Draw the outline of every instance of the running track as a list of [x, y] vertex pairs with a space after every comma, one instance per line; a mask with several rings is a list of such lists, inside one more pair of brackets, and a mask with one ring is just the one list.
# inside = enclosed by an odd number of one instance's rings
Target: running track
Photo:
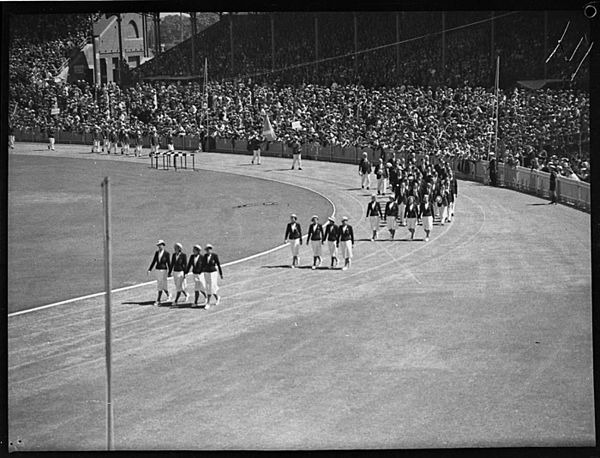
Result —
[[[359, 181], [355, 166], [305, 161], [303, 172], [288, 170], [291, 161], [266, 157], [261, 167], [241, 166], [250, 160], [247, 156], [203, 154], [199, 160], [201, 168], [273, 179], [314, 189], [334, 201], [337, 218], [347, 214], [358, 238], [353, 265], [348, 272], [289, 268], [289, 249], [281, 249], [226, 268], [222, 304], [209, 310], [159, 308], [145, 305], [155, 297], [153, 284], [113, 294], [113, 392], [115, 419], [115, 444], [118, 449], [393, 448], [519, 446], [593, 446], [595, 441], [592, 366], [590, 215], [564, 206], [547, 206], [541, 198], [461, 180], [455, 222], [435, 227], [429, 242], [369, 242], [369, 225], [364, 216], [368, 195], [356, 187]], [[13, 317], [8, 319], [9, 440], [21, 440], [20, 450], [104, 449], [105, 443], [104, 298], [96, 297]], [[82, 158], [81, 147], [60, 145], [56, 155]], [[21, 154], [47, 154], [34, 145], [18, 144]], [[300, 263], [307, 265], [312, 257], [303, 246]]]

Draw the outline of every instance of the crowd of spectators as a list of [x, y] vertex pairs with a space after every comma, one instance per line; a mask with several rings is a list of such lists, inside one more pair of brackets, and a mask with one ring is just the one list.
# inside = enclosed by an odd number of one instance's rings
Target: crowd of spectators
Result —
[[[457, 87], [467, 84], [488, 87], [494, 85], [495, 55], [501, 56], [501, 86], [508, 87], [520, 79], [539, 79], [544, 77], [544, 61], [560, 37], [568, 20], [572, 22], [559, 50], [546, 67], [546, 78], [570, 78], [589, 45], [586, 32], [589, 28], [582, 14], [548, 11], [546, 27], [543, 12], [497, 12], [494, 22], [493, 44], [489, 12], [460, 12], [446, 12], [442, 21], [442, 12], [391, 12], [281, 13], [229, 15], [196, 36], [194, 43], [197, 63], [207, 58], [210, 76], [217, 80], [250, 75], [269, 83], [362, 84], [367, 86], [398, 85], [442, 85]], [[191, 74], [191, 39], [136, 69], [140, 77], [158, 74], [178, 76]], [[576, 79], [576, 84], [585, 85], [590, 78], [586, 68], [582, 68]], [[582, 36], [585, 40], [571, 62], [567, 61]], [[394, 47], [397, 38], [406, 42]], [[272, 20], [274, 43], [270, 42]], [[442, 38], [442, 22], [447, 32]], [[547, 32], [546, 45], [543, 38], [545, 28]], [[360, 52], [378, 47], [383, 48], [365, 52]], [[356, 44], [353, 38], [356, 25]], [[359, 54], [351, 55], [357, 49]]]

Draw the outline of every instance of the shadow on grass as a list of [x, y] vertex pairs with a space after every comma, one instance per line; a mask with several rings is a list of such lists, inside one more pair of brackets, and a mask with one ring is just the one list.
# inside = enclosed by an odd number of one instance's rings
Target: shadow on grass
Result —
[[[261, 268], [274, 269], [291, 269], [291, 265], [287, 264], [285, 265], [263, 266], [261, 266]], [[296, 269], [311, 269], [311, 266], [309, 265], [305, 265], [301, 266], [296, 266]], [[323, 268], [322, 266], [321, 269]]]
[[551, 203], [549, 202], [547, 203], [538, 203], [526, 204], [529, 206], [542, 206], [551, 205]]
[[146, 301], [138, 302], [132, 301], [122, 302], [123, 305], [139, 305], [144, 306], [153, 305], [155, 301], [150, 300], [152, 301]]

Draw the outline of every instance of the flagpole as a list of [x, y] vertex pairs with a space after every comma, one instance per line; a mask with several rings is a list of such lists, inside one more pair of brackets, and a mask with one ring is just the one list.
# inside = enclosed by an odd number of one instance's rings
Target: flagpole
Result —
[[110, 182], [108, 177], [105, 177], [102, 183], [104, 210], [104, 242], [105, 292], [105, 348], [106, 370], [106, 428], [107, 450], [114, 450], [114, 421], [112, 399], [112, 390], [111, 337], [111, 287], [112, 278], [111, 231], [110, 208]]
[[494, 154], [497, 150], [498, 136], [498, 131], [499, 109], [499, 73], [500, 57], [498, 54], [497, 58], [496, 73], [495, 84], [496, 106], [495, 130], [495, 132]]

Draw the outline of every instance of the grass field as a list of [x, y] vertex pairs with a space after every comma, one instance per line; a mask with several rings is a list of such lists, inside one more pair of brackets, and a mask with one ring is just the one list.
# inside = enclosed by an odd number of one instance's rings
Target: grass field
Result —
[[[348, 215], [358, 240], [350, 271], [288, 269], [289, 249], [280, 249], [228, 267], [222, 287], [223, 302], [210, 310], [146, 306], [141, 298], [154, 296], [154, 284], [113, 294], [113, 393], [116, 449], [149, 449], [311, 449], [595, 446], [593, 382], [590, 215], [565, 206], [550, 206], [537, 197], [461, 180], [455, 221], [444, 226], [435, 225], [429, 242], [407, 242], [408, 231], [398, 230], [399, 240], [370, 242], [369, 224], [364, 216], [369, 194], [359, 188], [355, 166], [305, 161], [303, 173], [289, 171], [289, 161], [268, 157], [261, 168], [246, 166], [241, 156], [204, 154], [197, 160], [202, 170], [276, 179], [288, 184], [306, 186], [327, 196], [334, 203], [337, 215]], [[9, 438], [19, 450], [97, 450], [105, 448], [105, 381], [103, 297], [96, 297], [8, 318], [8, 402]], [[60, 145], [55, 155], [92, 160], [77, 147]], [[37, 145], [18, 144], [15, 155], [44, 156]], [[309, 249], [302, 247], [300, 264], [309, 264]], [[144, 262], [153, 248], [144, 243]], [[116, 161], [120, 159], [95, 156], [93, 160]], [[253, 244], [264, 234], [254, 233]]]
[[104, 176], [110, 176], [112, 185], [113, 283], [115, 288], [148, 281], [146, 272], [159, 238], [165, 239], [169, 252], [176, 241], [184, 244], [184, 251], [190, 254], [192, 245], [211, 243], [224, 263], [257, 253], [281, 244], [290, 213], [296, 212], [305, 225], [314, 212], [324, 219], [334, 210], [326, 199], [308, 190], [271, 181], [203, 170], [198, 172], [182, 171], [177, 173], [151, 169], [147, 160], [139, 163], [46, 157], [10, 156], [8, 226], [9, 258], [8, 283], [9, 311], [55, 302], [103, 290], [103, 219], [100, 183]]

